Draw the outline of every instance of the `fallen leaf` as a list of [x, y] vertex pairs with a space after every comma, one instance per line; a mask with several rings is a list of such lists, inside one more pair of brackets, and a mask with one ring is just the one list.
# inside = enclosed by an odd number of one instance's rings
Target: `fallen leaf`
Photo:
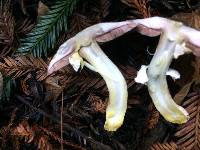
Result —
[[38, 16], [42, 16], [46, 14], [49, 10], [48, 6], [47, 6], [43, 3], [40, 1], [39, 0], [38, 11]]

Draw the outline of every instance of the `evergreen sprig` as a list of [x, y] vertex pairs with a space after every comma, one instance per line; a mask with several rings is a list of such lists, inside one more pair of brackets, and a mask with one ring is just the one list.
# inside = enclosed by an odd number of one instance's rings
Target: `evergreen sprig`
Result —
[[31, 32], [27, 34], [26, 38], [20, 40], [21, 42], [21, 47], [17, 49], [16, 53], [23, 53], [25, 54], [30, 53], [34, 55], [32, 56], [38, 57], [47, 56], [48, 49], [53, 48], [54, 48], [55, 42], [62, 30], [63, 31], [67, 31], [68, 27], [68, 20], [74, 9], [78, 0], [57, 0], [50, 8], [48, 13], [45, 15], [40, 17], [38, 23], [35, 27]]

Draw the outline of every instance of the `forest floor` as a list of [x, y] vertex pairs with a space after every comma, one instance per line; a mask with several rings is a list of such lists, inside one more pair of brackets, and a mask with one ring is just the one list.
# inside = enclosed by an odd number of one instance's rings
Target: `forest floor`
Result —
[[33, 150], [37, 149], [44, 150], [62, 149], [77, 150], [182, 150], [199, 150], [200, 148], [200, 77], [200, 63], [199, 59], [191, 54], [182, 56], [178, 60], [174, 60], [170, 67], [178, 70], [181, 75], [181, 79], [174, 81], [169, 77], [167, 80], [170, 92], [175, 101], [186, 109], [190, 115], [190, 119], [186, 124], [180, 125], [173, 124], [165, 120], [156, 109], [150, 97], [146, 86], [134, 82], [134, 80], [141, 65], [148, 65], [153, 56], [159, 37], [148, 37], [140, 34], [133, 30], [116, 39], [101, 45], [100, 46], [106, 54], [119, 68], [126, 80], [128, 87], [128, 106], [123, 125], [115, 132], [109, 132], [104, 129], [105, 115], [107, 103], [109, 95], [105, 82], [100, 75], [85, 68], [77, 72], [69, 65], [47, 77], [47, 68], [50, 61], [60, 45], [68, 39], [87, 27], [100, 22], [108, 22], [121, 21], [131, 19], [152, 17], [153, 16], [161, 16], [180, 21], [193, 28], [200, 29], [200, 2], [192, 0], [94, 0], [58, 0], [54, 3], [49, 0], [37, 0], [33, 1], [23, 0], [0, 0], [0, 68], [2, 75], [0, 81], [0, 92], [1, 96], [0, 105], [0, 149], [5, 150]]

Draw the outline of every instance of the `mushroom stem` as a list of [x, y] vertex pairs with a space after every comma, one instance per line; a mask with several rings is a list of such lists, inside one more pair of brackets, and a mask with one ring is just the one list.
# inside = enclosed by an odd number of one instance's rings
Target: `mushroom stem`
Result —
[[105, 81], [109, 91], [109, 98], [108, 105], [106, 109], [106, 121], [104, 127], [106, 130], [111, 131], [116, 131], [123, 123], [124, 118], [127, 107], [127, 85], [125, 80], [120, 71], [104, 53], [101, 49], [96, 42], [92, 42], [91, 46], [86, 47], [82, 47], [79, 51], [79, 53], [92, 67], [93, 65], [93, 69], [101, 75]]
[[170, 64], [174, 56], [174, 54], [177, 43], [181, 41], [179, 32], [176, 32], [179, 27], [175, 23], [174, 25], [172, 21], [172, 26], [168, 28], [168, 30], [162, 34], [155, 54], [149, 66], [148, 65], [147, 75], [149, 80], [148, 80], [147, 84], [150, 95], [153, 101], [155, 106], [160, 113], [161, 113], [164, 118], [170, 122], [180, 124], [187, 122], [189, 118], [187, 113], [185, 109], [175, 103], [172, 98], [169, 92], [167, 83], [166, 78], [166, 72], [168, 71], [169, 67]]

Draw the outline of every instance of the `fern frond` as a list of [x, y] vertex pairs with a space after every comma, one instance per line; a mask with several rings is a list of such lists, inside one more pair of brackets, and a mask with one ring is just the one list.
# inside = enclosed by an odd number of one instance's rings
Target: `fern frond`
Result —
[[150, 103], [148, 110], [149, 108], [149, 115], [147, 121], [147, 130], [151, 130], [151, 129], [155, 128], [158, 122], [160, 117], [160, 113], [159, 112], [155, 107], [153, 104], [154, 103]]
[[56, 141], [59, 141], [57, 142], [62, 143], [71, 147], [78, 150], [85, 150], [85, 149], [79, 146], [67, 141], [62, 139], [55, 133], [51, 131], [50, 131], [47, 129], [43, 127], [40, 127], [41, 130], [47, 135]]
[[94, 94], [90, 94], [88, 98], [88, 100], [91, 105], [91, 111], [95, 113], [98, 112], [103, 113], [107, 112], [106, 111], [107, 102], [102, 100], [101, 97], [98, 96]]
[[180, 146], [181, 149], [193, 150], [194, 149], [200, 149], [200, 96], [198, 95], [196, 95], [194, 96], [188, 100], [186, 100], [183, 104], [183, 105], [186, 109], [188, 112], [190, 116], [190, 120], [185, 124], [180, 126], [178, 130], [175, 135], [178, 139], [176, 143]]
[[157, 143], [152, 145], [149, 149], [150, 150], [178, 150], [178, 145], [177, 147], [176, 143], [172, 142], [168, 143]]
[[0, 48], [1, 46], [0, 55], [3, 57], [11, 53], [13, 49], [15, 36], [14, 35], [14, 29], [15, 21], [10, 10], [10, 0], [6, 0], [3, 4], [3, 1], [1, 0], [0, 3], [3, 5], [1, 6], [0, 4]]
[[29, 125], [28, 121], [27, 120], [23, 120], [17, 127], [13, 129], [14, 130], [10, 132], [12, 132], [12, 135], [17, 136], [24, 139], [26, 141], [24, 142], [31, 143], [33, 140], [34, 142], [35, 134], [35, 129]]
[[10, 134], [10, 132], [14, 123], [14, 121], [16, 117], [16, 113], [18, 109], [19, 108], [15, 108], [12, 112], [11, 115], [8, 125], [4, 126], [0, 128], [1, 142], [1, 148], [5, 148], [4, 149], [6, 148], [3, 146], [7, 145], [5, 143], [7, 142], [8, 138], [8, 137]]
[[91, 6], [92, 9], [96, 10], [97, 14], [99, 18], [98, 17], [99, 22], [100, 20], [106, 18], [104, 17], [108, 17], [107, 16], [110, 12], [110, 8], [112, 3], [111, 0], [100, 0], [96, 1], [92, 1]]
[[61, 31], [67, 31], [68, 27], [68, 19], [69, 17], [72, 13], [78, 0], [57, 0], [59, 1], [55, 1], [54, 5], [51, 6], [49, 11], [46, 16], [41, 16], [38, 23], [32, 31], [28, 34], [27, 33], [27, 37], [21, 40], [21, 47], [17, 49], [16, 53], [23, 53], [27, 54], [28, 53], [32, 53], [33, 55], [34, 56], [39, 57], [43, 56], [47, 57], [47, 53], [48, 49], [53, 48], [56, 40], [58, 37]]
[[151, 16], [150, 12], [150, 8], [151, 7], [147, 6], [148, 0], [122, 0], [120, 1], [128, 6], [133, 8], [134, 9], [135, 9], [134, 13], [135, 13], [143, 17], [143, 18], [147, 18]]
[[43, 150], [53, 150], [53, 147], [51, 143], [50, 145], [49, 138], [49, 137], [45, 135], [41, 135], [38, 140], [38, 147], [36, 148]]
[[5, 74], [8, 76], [10, 76], [14, 79], [18, 78], [32, 71], [36, 71], [38, 81], [39, 80], [41, 80], [45, 78], [46, 76], [47, 65], [41, 58], [37, 58], [37, 59], [32, 56], [25, 56], [21, 55], [21, 56], [15, 58], [7, 57], [4, 58], [5, 63], [0, 62], [0, 70]]

